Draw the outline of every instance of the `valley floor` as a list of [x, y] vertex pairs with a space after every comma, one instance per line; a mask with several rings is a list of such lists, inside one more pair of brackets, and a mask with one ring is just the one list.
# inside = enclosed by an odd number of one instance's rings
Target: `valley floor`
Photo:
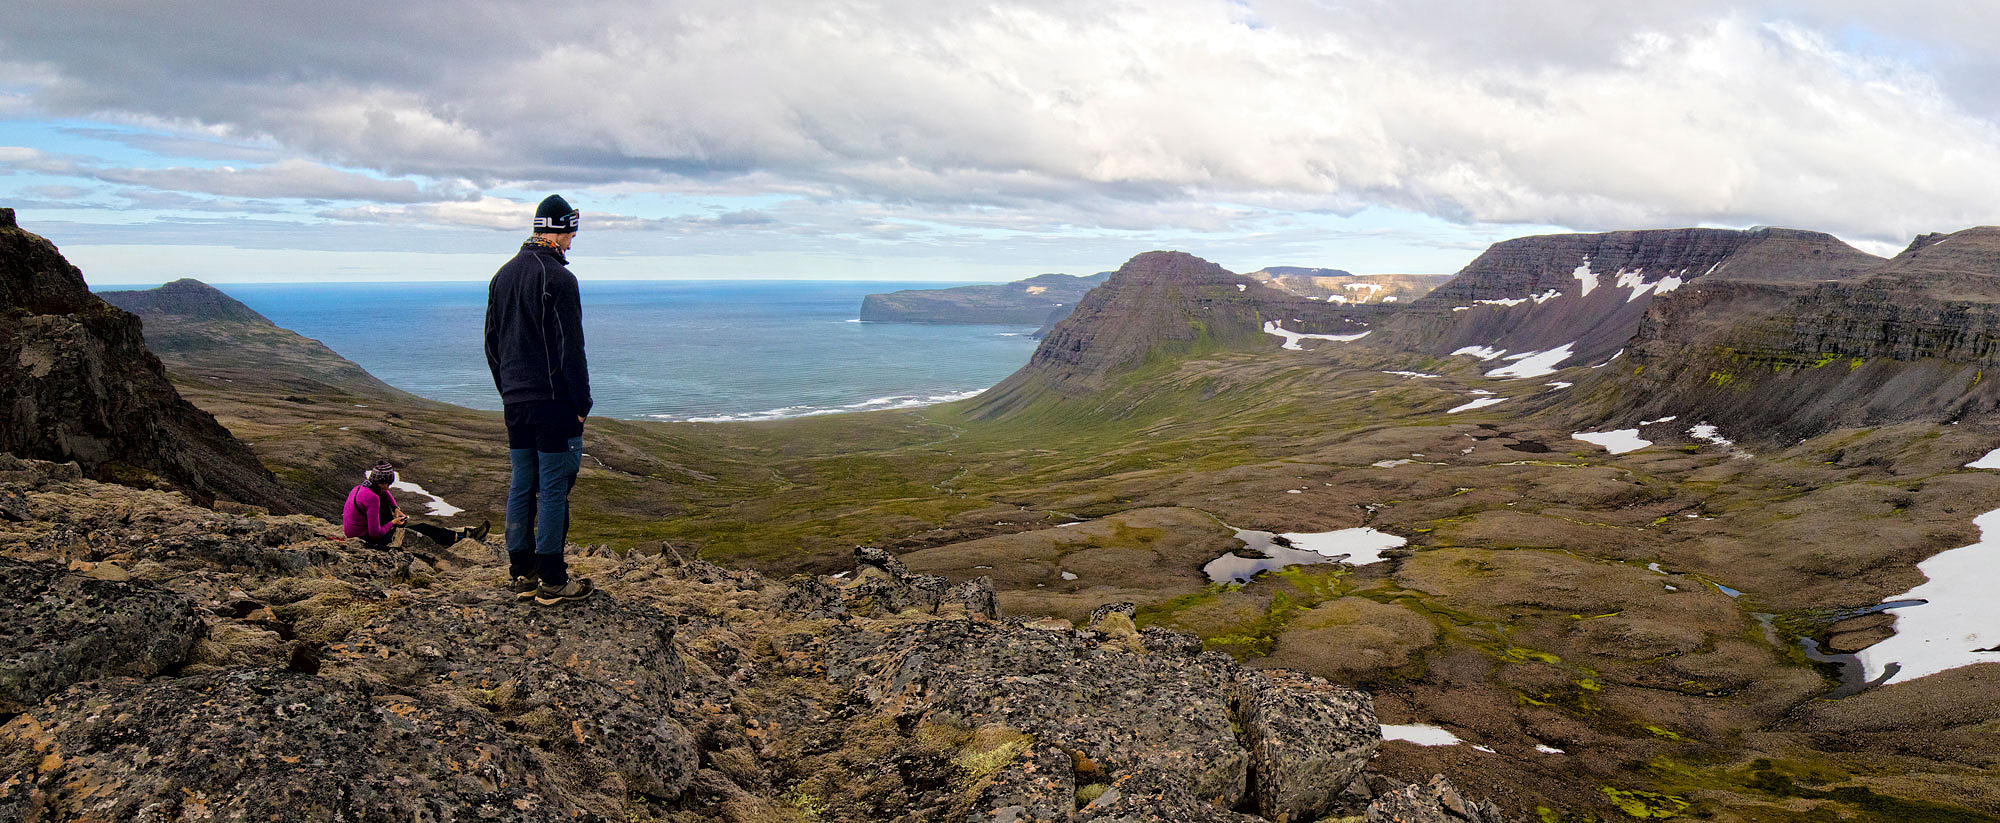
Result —
[[[1411, 782], [1436, 772], [1530, 820], [1696, 817], [1720, 820], [2000, 820], [2000, 666], [1972, 665], [1832, 699], [1843, 672], [1821, 650], [1853, 652], [1889, 636], [1888, 619], [1867, 609], [1924, 583], [1919, 561], [1980, 539], [1973, 518], [2000, 507], [2000, 473], [1965, 466], [2000, 444], [2000, 429], [1971, 423], [1834, 431], [1797, 443], [1766, 443], [1759, 432], [1694, 431], [1700, 420], [1656, 421], [1637, 432], [1652, 445], [1619, 454], [1573, 437], [1594, 406], [1608, 406], [1581, 370], [1521, 381], [1480, 378], [1471, 358], [1386, 357], [1332, 343], [1285, 351], [1228, 351], [1145, 369], [1090, 397], [1048, 400], [995, 421], [973, 419], [964, 405], [751, 424], [674, 424], [592, 421], [572, 540], [748, 565], [772, 575], [845, 569], [857, 544], [894, 550], [913, 570], [961, 580], [991, 576], [1004, 612], [1081, 619], [1105, 603], [1133, 602], [1138, 625], [1188, 630], [1252, 667], [1289, 667], [1373, 692], [1383, 723], [1441, 726], [1460, 744], [1385, 743], [1374, 768]], [[331, 392], [281, 400], [258, 387], [182, 378], [182, 394], [216, 416], [283, 478], [332, 510], [358, 467], [388, 455], [424, 488], [468, 511], [453, 523], [498, 518], [507, 465], [497, 416], [429, 403]], [[1202, 567], [1241, 546], [1236, 529], [1298, 534], [1364, 526], [1408, 539], [1379, 563], [1297, 565], [1241, 583], [1211, 583]]]

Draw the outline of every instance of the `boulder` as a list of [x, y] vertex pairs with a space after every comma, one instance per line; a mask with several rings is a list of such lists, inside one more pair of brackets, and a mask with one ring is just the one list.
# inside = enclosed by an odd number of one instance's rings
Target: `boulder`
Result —
[[1194, 798], [1186, 794], [1173, 776], [1156, 770], [1146, 769], [1126, 774], [1115, 781], [1101, 795], [1075, 814], [1074, 823], [1159, 823], [1164, 820], [1179, 823], [1259, 823], [1259, 818]]
[[1316, 820], [1334, 807], [1343, 791], [1362, 771], [1382, 741], [1371, 698], [1366, 693], [1333, 685], [1316, 677], [1284, 670], [1251, 671], [1239, 673], [1235, 685], [1236, 715], [1249, 744], [1251, 779], [1256, 806], [1263, 817], [1282, 823]]
[[14, 714], [76, 682], [114, 675], [153, 676], [184, 661], [206, 631], [195, 602], [151, 583], [110, 581], [86, 577], [49, 564], [0, 558], [0, 655], [0, 714]]
[[1136, 654], [1117, 643], [1098, 643], [1073, 630], [1033, 631], [998, 623], [967, 620], [937, 620], [900, 627], [892, 633], [852, 631], [827, 640], [828, 674], [851, 677], [856, 688], [879, 710], [896, 717], [963, 728], [998, 723], [1120, 774], [1143, 768], [1154, 770], [1178, 791], [1205, 802], [1232, 807], [1245, 796], [1249, 754], [1237, 740], [1229, 698], [1237, 665], [1224, 654]]
[[661, 798], [677, 797], [689, 784], [696, 769], [694, 741], [674, 718], [673, 700], [687, 684], [686, 664], [675, 645], [673, 620], [652, 607], [621, 603], [602, 595], [555, 610], [522, 604], [505, 591], [465, 595], [450, 602], [424, 601], [359, 626], [345, 640], [332, 644], [321, 675], [408, 693], [443, 691], [482, 707], [548, 746], [587, 749], [612, 764], [628, 791]]
[[1058, 747], [1039, 745], [1029, 747], [999, 771], [979, 789], [979, 794], [965, 823], [1069, 823], [1076, 803], [1076, 781], [1071, 756]]
[[85, 821], [276, 820], [300, 823], [474, 819], [517, 822], [574, 820], [580, 809], [549, 790], [560, 764], [538, 749], [520, 745], [500, 726], [475, 711], [407, 698], [384, 696], [312, 676], [280, 670], [250, 670], [151, 681], [119, 677], [71, 689], [0, 727], [0, 813], [9, 819]]

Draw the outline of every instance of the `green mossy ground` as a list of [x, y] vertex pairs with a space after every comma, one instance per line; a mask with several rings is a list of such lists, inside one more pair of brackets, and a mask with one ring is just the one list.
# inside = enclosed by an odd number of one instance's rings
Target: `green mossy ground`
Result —
[[[780, 573], [844, 569], [854, 545], [884, 545], [934, 574], [994, 576], [1008, 609], [1078, 618], [1102, 602], [1135, 601], [1138, 625], [1184, 629], [1251, 665], [1285, 665], [1372, 689], [1388, 722], [1441, 722], [1497, 754], [1388, 744], [1379, 767], [1407, 780], [1440, 771], [1523, 814], [1550, 820], [1989, 820], [2000, 808], [2000, 749], [1989, 743], [1953, 763], [1873, 736], [1832, 758], [1819, 733], [1783, 726], [1832, 684], [1798, 656], [1793, 638], [1822, 632], [1826, 610], [1863, 605], [1915, 585], [1914, 561], [1975, 538], [1971, 516], [2000, 506], [2000, 484], [1958, 467], [1992, 445], [1982, 432], [1914, 424], [1828, 433], [1803, 443], [1753, 447], [1750, 460], [1698, 443], [1670, 442], [1616, 458], [1568, 438], [1569, 422], [1535, 418], [1532, 395], [1547, 386], [1469, 380], [1454, 360], [1226, 347], [1205, 339], [1157, 356], [1087, 397], [1040, 395], [997, 420], [976, 419], [973, 404], [750, 424], [675, 424], [593, 421], [571, 538], [621, 549], [650, 545]], [[184, 381], [191, 398], [220, 417], [287, 480], [343, 492], [352, 465], [387, 452], [445, 499], [495, 521], [507, 479], [496, 414], [344, 396], [309, 405], [280, 402], [239, 388]], [[1409, 555], [1371, 566], [1301, 565], [1239, 585], [1211, 585], [1199, 567], [1236, 544], [1218, 520], [1240, 528], [1312, 532], [1367, 525], [1412, 538]], [[1474, 386], [1493, 386], [1517, 402], [1448, 416]], [[820, 793], [808, 788], [773, 819], [810, 820]], [[981, 761], [956, 738], [939, 744], [971, 770]], [[1757, 610], [1778, 613], [1776, 644], [1749, 615]], [[1731, 390], [1769, 369], [1727, 368]], [[1382, 374], [1385, 368], [1447, 375], [1419, 381]], [[1561, 744], [1561, 759], [1530, 750], [1535, 740]], [[1704, 581], [1745, 591], [1737, 603]], [[1960, 732], [1918, 727], [1913, 738]]]

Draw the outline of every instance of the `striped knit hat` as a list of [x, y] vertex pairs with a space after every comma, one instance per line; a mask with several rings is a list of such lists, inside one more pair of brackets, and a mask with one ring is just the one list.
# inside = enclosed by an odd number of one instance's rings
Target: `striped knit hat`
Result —
[[390, 485], [397, 481], [397, 473], [393, 464], [388, 459], [381, 459], [374, 466], [365, 473], [365, 478], [368, 483], [373, 484]]

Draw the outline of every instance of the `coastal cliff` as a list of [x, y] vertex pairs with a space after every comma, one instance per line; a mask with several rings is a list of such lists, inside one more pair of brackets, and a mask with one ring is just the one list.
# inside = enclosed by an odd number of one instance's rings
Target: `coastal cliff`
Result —
[[214, 380], [251, 382], [277, 390], [307, 394], [332, 390], [415, 401], [420, 399], [392, 387], [319, 342], [275, 325], [269, 319], [212, 286], [193, 279], [179, 279], [150, 290], [119, 290], [98, 292], [100, 298], [143, 319], [146, 346], [173, 372]]
[[1050, 324], [1066, 315], [1088, 291], [1108, 279], [1109, 272], [1084, 277], [1050, 273], [1000, 285], [977, 285], [935, 289], [912, 289], [866, 296], [859, 310], [859, 319], [865, 322], [1036, 325]]
[[48, 240], [18, 228], [12, 209], [0, 209], [0, 451], [59, 461], [76, 461], [90, 477], [138, 486], [173, 488], [204, 504], [225, 500], [294, 512], [302, 503], [210, 414], [184, 401], [170, 384], [160, 360], [145, 347], [140, 319], [90, 294], [82, 276]]

